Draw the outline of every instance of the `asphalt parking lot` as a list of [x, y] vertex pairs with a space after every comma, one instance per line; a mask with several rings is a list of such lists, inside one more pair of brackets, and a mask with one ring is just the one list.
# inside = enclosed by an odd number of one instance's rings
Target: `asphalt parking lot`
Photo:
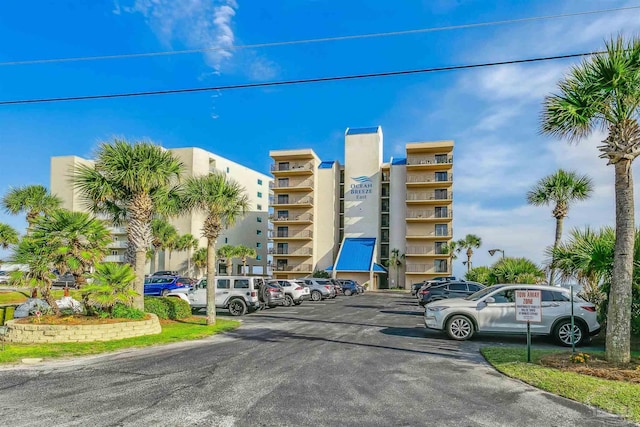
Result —
[[[422, 325], [422, 311], [409, 295], [377, 295], [365, 294], [287, 308], [270, 309], [244, 317], [242, 327], [230, 333], [203, 340], [121, 352], [108, 355], [47, 363], [35, 366], [0, 368], [0, 418], [12, 426], [52, 425], [61, 426], [367, 426], [600, 426], [607, 422], [625, 425], [584, 405], [554, 396], [503, 376], [486, 364], [477, 351], [483, 345], [524, 345], [522, 338], [501, 339], [484, 338], [462, 343], [451, 341], [438, 333], [426, 331]], [[545, 340], [536, 340], [535, 345], [553, 346]]]

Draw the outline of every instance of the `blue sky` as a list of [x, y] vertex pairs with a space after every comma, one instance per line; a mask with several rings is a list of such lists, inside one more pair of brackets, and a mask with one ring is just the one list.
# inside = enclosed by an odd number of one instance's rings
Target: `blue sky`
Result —
[[[614, 224], [613, 169], [597, 156], [596, 144], [603, 137], [599, 134], [576, 146], [538, 135], [538, 119], [543, 99], [574, 60], [549, 62], [430, 74], [246, 90], [50, 104], [0, 106], [0, 152], [4, 161], [0, 178], [0, 195], [13, 186], [49, 183], [49, 157], [63, 155], [90, 156], [98, 142], [120, 135], [130, 140], [150, 139], [167, 147], [198, 146], [267, 173], [270, 149], [312, 147], [323, 160], [342, 159], [345, 128], [381, 125], [385, 136], [385, 158], [402, 155], [405, 142], [455, 139], [454, 237], [458, 239], [471, 232], [479, 235], [484, 242], [474, 258], [474, 266], [493, 262], [486, 249], [503, 248], [509, 256], [525, 256], [542, 263], [544, 249], [553, 240], [554, 222], [549, 209], [526, 206], [525, 192], [540, 178], [562, 167], [590, 174], [596, 184], [595, 196], [571, 209], [565, 228]], [[229, 46], [348, 35], [397, 31], [578, 12], [640, 5], [640, 1], [562, 1], [404, 0], [400, 2], [365, 0], [283, 0], [276, 2], [232, 0], [111, 0], [46, 2], [26, 0], [0, 3], [0, 62], [36, 59], [179, 50], [213, 46], [221, 49], [205, 53], [102, 61], [0, 66], [0, 100], [82, 95], [209, 86], [434, 67], [583, 52], [599, 49], [611, 33], [637, 34], [640, 9], [567, 18], [399, 36], [251, 49], [231, 50]], [[0, 212], [0, 220], [22, 230], [25, 220]], [[456, 273], [464, 271], [458, 259]]]

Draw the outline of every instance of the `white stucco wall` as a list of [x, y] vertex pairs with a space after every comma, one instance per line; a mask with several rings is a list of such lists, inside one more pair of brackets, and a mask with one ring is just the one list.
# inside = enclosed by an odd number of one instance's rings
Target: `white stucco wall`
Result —
[[324, 269], [333, 264], [336, 254], [339, 226], [339, 164], [336, 160], [330, 168], [317, 169], [316, 174], [316, 185], [314, 201], [316, 212], [314, 236], [314, 269]]

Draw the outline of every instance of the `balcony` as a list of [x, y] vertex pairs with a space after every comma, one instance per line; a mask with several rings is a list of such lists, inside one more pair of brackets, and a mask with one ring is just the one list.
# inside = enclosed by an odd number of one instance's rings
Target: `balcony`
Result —
[[107, 248], [114, 249], [118, 248], [122, 249], [126, 249], [128, 247], [128, 243], [127, 241], [117, 240], [119, 241], [114, 241], [109, 244]]
[[445, 230], [436, 230], [432, 229], [428, 230], [420, 230], [406, 231], [406, 239], [432, 239], [437, 238], [443, 240], [447, 240], [452, 238], [453, 232], [451, 228]]
[[292, 272], [312, 272], [312, 265], [310, 264], [301, 264], [293, 266], [287, 265], [276, 265], [274, 269], [274, 271]]
[[127, 230], [126, 227], [118, 226], [120, 227], [109, 226], [111, 227], [108, 227], [109, 230], [112, 235], [116, 235], [127, 234]]
[[307, 257], [312, 255], [312, 248], [306, 247], [300, 247], [296, 248], [273, 248], [269, 249], [269, 254], [276, 256], [302, 256]]
[[296, 231], [291, 230], [287, 231], [282, 231], [270, 232], [270, 237], [277, 239], [311, 239], [313, 235], [312, 230], [304, 230]]
[[407, 166], [414, 166], [418, 165], [420, 166], [451, 165], [453, 162], [453, 157], [449, 155], [445, 156], [409, 156], [407, 159]]
[[124, 263], [125, 261], [125, 256], [123, 255], [108, 255], [104, 257], [103, 262], [109, 262], [120, 263]]
[[422, 202], [445, 201], [451, 201], [453, 196], [452, 192], [447, 191], [445, 194], [437, 192], [407, 192], [407, 202]]
[[301, 197], [293, 198], [295, 197], [281, 198], [274, 198], [272, 205], [273, 207], [280, 206], [305, 206], [309, 207], [313, 206], [313, 198], [307, 196], [305, 197]]
[[408, 187], [415, 186], [422, 186], [420, 185], [433, 186], [439, 184], [443, 185], [447, 185], [453, 182], [453, 178], [452, 174], [447, 174], [447, 177], [436, 176], [435, 174], [423, 174], [419, 175], [407, 175], [406, 183]]
[[382, 172], [381, 182], [389, 182], [390, 180], [390, 173], [388, 172]]
[[297, 223], [301, 224], [308, 223], [313, 223], [313, 214], [297, 214], [299, 215], [288, 214], [290, 215], [280, 216], [271, 215], [270, 220], [275, 223]]
[[277, 163], [271, 164], [270, 169], [272, 173], [282, 175], [288, 174], [293, 175], [309, 174], [313, 172], [313, 163], [309, 162], [300, 163], [296, 162], [279, 162]]
[[437, 268], [432, 265], [434, 264], [415, 264], [407, 263], [406, 268], [406, 274], [444, 274], [449, 272], [446, 268]]
[[448, 256], [448, 253], [442, 253], [442, 249], [438, 250], [436, 249], [435, 245], [426, 245], [424, 246], [408, 246], [405, 252], [405, 256], [434, 256], [432, 255]]
[[270, 182], [269, 188], [273, 190], [278, 190], [285, 189], [289, 191], [313, 191], [313, 179], [306, 179], [308, 180], [287, 181], [289, 182], [283, 181], [277, 182], [279, 181]]
[[417, 221], [424, 220], [436, 220], [440, 219], [443, 220], [452, 218], [452, 212], [449, 208], [446, 212], [441, 211], [429, 210], [411, 210], [407, 211], [406, 216], [406, 220], [413, 220]]

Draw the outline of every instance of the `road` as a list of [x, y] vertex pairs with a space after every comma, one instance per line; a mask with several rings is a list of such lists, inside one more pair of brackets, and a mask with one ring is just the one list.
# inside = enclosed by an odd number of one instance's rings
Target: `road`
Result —
[[[485, 339], [459, 343], [423, 329], [421, 311], [410, 296], [386, 296], [366, 294], [317, 303], [306, 302], [300, 306], [267, 310], [244, 317], [242, 327], [231, 333], [199, 341], [126, 351], [100, 356], [50, 362], [38, 365], [0, 368], [0, 421], [11, 427], [40, 425], [65, 426], [423, 426], [603, 426], [607, 416], [588, 407], [541, 391], [501, 375], [486, 364], [477, 351], [480, 346], [498, 342]], [[511, 339], [508, 345], [523, 341]]]

